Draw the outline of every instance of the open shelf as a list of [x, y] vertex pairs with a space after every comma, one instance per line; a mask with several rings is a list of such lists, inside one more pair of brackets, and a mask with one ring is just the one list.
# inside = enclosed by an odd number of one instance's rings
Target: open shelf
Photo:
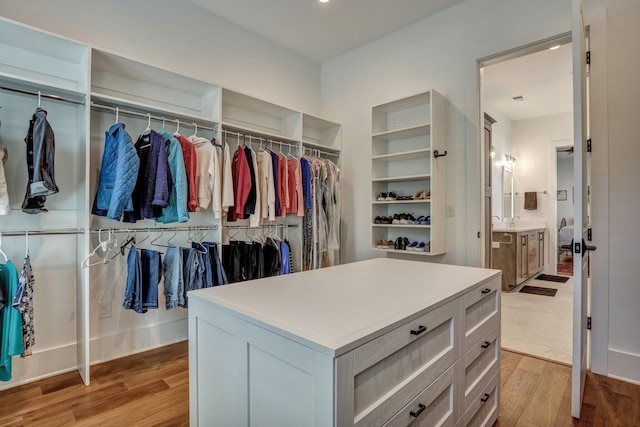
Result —
[[386, 141], [391, 141], [399, 139], [411, 138], [424, 135], [428, 135], [430, 132], [430, 124], [421, 124], [423, 125], [412, 126], [407, 128], [397, 129], [382, 132], [371, 135], [375, 140]]
[[330, 150], [334, 152], [340, 152], [342, 143], [342, 128], [339, 124], [307, 114], [302, 114], [302, 141], [305, 146], [313, 148], [324, 149]]
[[376, 248], [374, 247], [375, 250], [387, 252], [392, 253], [396, 253], [406, 255], [430, 256], [432, 255], [430, 252], [418, 251], [398, 250], [394, 249], [388, 249]]
[[386, 205], [387, 204], [420, 204], [429, 203], [432, 201], [429, 199], [419, 199], [415, 200], [404, 200], [384, 201], [376, 200], [372, 201], [372, 204]]
[[376, 178], [372, 179], [373, 182], [389, 182], [410, 181], [414, 181], [429, 180], [431, 176], [430, 174], [418, 174], [416, 175], [411, 175], [394, 177], [390, 177]]
[[413, 228], [426, 229], [431, 227], [431, 225], [413, 224], [375, 224], [375, 223], [371, 225], [374, 227], [381, 227], [402, 228]]
[[380, 155], [373, 156], [372, 159], [378, 161], [390, 162], [391, 161], [400, 161], [413, 159], [428, 158], [431, 154], [431, 149], [427, 148], [422, 148], [424, 149], [419, 149], [395, 153]]

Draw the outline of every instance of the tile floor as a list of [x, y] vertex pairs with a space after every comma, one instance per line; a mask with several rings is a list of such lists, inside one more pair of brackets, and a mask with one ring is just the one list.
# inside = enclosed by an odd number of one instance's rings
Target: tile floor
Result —
[[[572, 329], [573, 295], [573, 277], [565, 283], [559, 283], [532, 279], [525, 282], [510, 292], [502, 292], [502, 321], [501, 344], [502, 348], [540, 357], [549, 360], [568, 364], [572, 364]], [[559, 289], [554, 297], [520, 293], [521, 287], [526, 285]]]

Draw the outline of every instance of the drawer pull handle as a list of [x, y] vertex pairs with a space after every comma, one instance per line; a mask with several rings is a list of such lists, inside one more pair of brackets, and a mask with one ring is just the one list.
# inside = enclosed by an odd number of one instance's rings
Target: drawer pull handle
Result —
[[490, 397], [490, 394], [485, 393], [483, 397], [482, 399], [481, 397], [481, 401], [484, 403], [488, 401]]
[[488, 348], [491, 344], [489, 341], [484, 342], [481, 346], [484, 349]]
[[419, 404], [418, 406], [419, 408], [416, 412], [412, 411], [410, 412], [410, 416], [417, 418], [426, 408], [426, 406], [422, 404]]
[[491, 289], [487, 288], [483, 289], [481, 293], [483, 294], [487, 294], [491, 292]]
[[426, 331], [427, 329], [427, 327], [422, 325], [419, 325], [418, 329], [412, 330], [409, 332], [413, 335], [418, 335]]

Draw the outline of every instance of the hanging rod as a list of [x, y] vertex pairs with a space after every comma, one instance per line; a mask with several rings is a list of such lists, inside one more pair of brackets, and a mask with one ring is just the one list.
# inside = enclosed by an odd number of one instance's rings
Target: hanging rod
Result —
[[[549, 193], [545, 190], [543, 191], [537, 191], [536, 193], [548, 194]], [[521, 193], [517, 192], [514, 194], [517, 196], [525, 193]]]
[[314, 148], [310, 147], [304, 147], [304, 150], [313, 154], [314, 153], [318, 153], [331, 156], [339, 157], [341, 153], [337, 152], [329, 152]]
[[250, 134], [245, 134], [237, 132], [226, 130], [222, 130], [223, 134], [227, 135], [231, 135], [240, 138], [249, 138], [251, 143], [251, 140], [255, 139], [262, 142], [273, 144], [277, 144], [281, 146], [287, 146], [291, 148], [299, 149], [299, 143], [292, 143], [279, 141], [266, 138]]
[[151, 115], [147, 113], [143, 113], [110, 106], [97, 103], [91, 101], [91, 108], [115, 112], [117, 111], [120, 114], [147, 119], [149, 118], [152, 120], [160, 122], [170, 122], [180, 126], [191, 127], [197, 127], [198, 130], [207, 130], [216, 133], [218, 128], [199, 124], [192, 122], [171, 118], [167, 118], [160, 116]]
[[84, 234], [86, 230], [78, 229], [50, 229], [46, 230], [28, 230], [18, 231], [14, 230], [0, 233], [3, 237], [6, 236], [25, 236], [28, 232], [29, 236], [44, 235], [73, 235]]
[[296, 228], [299, 226], [296, 224], [265, 224], [267, 225], [262, 225], [254, 227], [250, 226], [236, 226], [234, 225], [230, 226], [228, 225], [222, 226], [222, 229], [248, 229], [267, 228], [271, 227], [280, 228]]
[[170, 227], [141, 227], [119, 228], [111, 228], [107, 227], [103, 228], [92, 228], [90, 231], [92, 234], [109, 232], [116, 233], [124, 233], [137, 232], [139, 231], [144, 232], [149, 231], [147, 232], [182, 231], [214, 230], [218, 229], [216, 224], [211, 226]]
[[69, 103], [77, 105], [84, 105], [85, 101], [76, 100], [56, 95], [42, 93], [4, 86], [0, 86], [0, 89], [4, 90], [38, 97], [45, 98], [57, 101]]

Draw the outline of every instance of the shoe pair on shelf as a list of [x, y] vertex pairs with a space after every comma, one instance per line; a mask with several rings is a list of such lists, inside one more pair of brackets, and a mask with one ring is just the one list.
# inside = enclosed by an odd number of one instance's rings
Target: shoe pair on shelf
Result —
[[430, 225], [430, 216], [420, 216], [415, 220], [415, 224], [420, 225]]
[[426, 190], [421, 190], [423, 191], [419, 191], [413, 195], [413, 199], [416, 200], [421, 200], [419, 199], [425, 200], [429, 200], [430, 198], [430, 191]]
[[412, 241], [406, 248], [407, 251], [423, 252], [427, 252], [430, 251], [430, 242], [424, 243], [426, 242], [422, 242]]
[[377, 200], [380, 201], [392, 201], [397, 200], [397, 196], [398, 197], [396, 193], [392, 191], [393, 192], [383, 192], [379, 193]]
[[374, 224], [392, 224], [393, 218], [393, 217], [380, 216], [376, 216], [374, 219]]
[[416, 219], [415, 218], [412, 214], [402, 213], [398, 214], [394, 214], [392, 221], [392, 224], [401, 224], [406, 225], [415, 224]]
[[410, 243], [409, 239], [405, 237], [399, 237], [395, 240], [394, 245], [394, 249], [399, 250], [405, 250], [406, 248]]
[[378, 240], [376, 243], [376, 247], [380, 249], [394, 249], [395, 245], [393, 241], [387, 240]]

